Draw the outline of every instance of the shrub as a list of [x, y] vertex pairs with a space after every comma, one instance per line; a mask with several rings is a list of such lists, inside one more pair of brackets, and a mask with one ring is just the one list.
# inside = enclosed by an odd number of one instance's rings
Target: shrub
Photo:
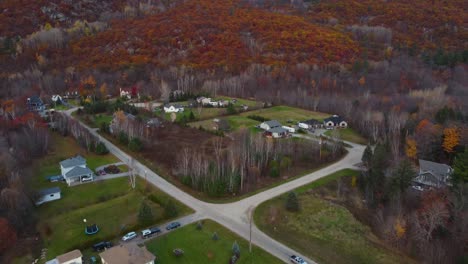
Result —
[[119, 143], [126, 145], [130, 143], [129, 142], [127, 134], [122, 131], [118, 134], [118, 139]]
[[142, 150], [143, 146], [143, 145], [140, 139], [136, 138], [132, 138], [129, 143], [128, 146], [131, 151], [137, 152]]
[[286, 204], [286, 208], [288, 211], [295, 212], [299, 211], [299, 201], [296, 193], [294, 192], [289, 192], [287, 197]]
[[165, 213], [168, 218], [172, 218], [178, 215], [178, 211], [177, 208], [174, 203], [170, 200], [170, 202], [169, 200], [165, 206]]
[[240, 254], [240, 248], [236, 240], [233, 244], [232, 249], [234, 255], [239, 256]]
[[232, 103], [229, 103], [226, 110], [227, 114], [232, 115], [232, 114], [236, 114], [237, 112], [237, 111]]
[[198, 221], [196, 227], [197, 230], [202, 230], [203, 226], [202, 222], [200, 221]]
[[145, 226], [151, 224], [152, 220], [153, 222], [154, 216], [151, 207], [148, 205], [146, 201], [142, 201], [138, 215], [138, 221], [140, 225]]
[[109, 151], [103, 142], [99, 142], [96, 146], [95, 149], [95, 153], [99, 155], [104, 155], [108, 153], [109, 153]]
[[105, 122], [101, 122], [100, 125], [100, 131], [104, 133], [109, 133], [109, 125]]
[[219, 236], [218, 236], [217, 232], [214, 232], [212, 236], [212, 240], [217, 241], [219, 240]]

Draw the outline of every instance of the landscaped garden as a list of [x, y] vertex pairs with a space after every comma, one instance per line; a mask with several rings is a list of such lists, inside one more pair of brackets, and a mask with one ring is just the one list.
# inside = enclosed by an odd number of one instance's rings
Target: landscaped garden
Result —
[[343, 186], [347, 185], [351, 187], [356, 184], [356, 178], [359, 172], [347, 169], [339, 171], [326, 177], [294, 190], [294, 194], [285, 194], [263, 203], [255, 210], [255, 222], [258, 227], [273, 238], [291, 247], [312, 259], [320, 263], [414, 263], [411, 259], [388, 248], [384, 248], [378, 238], [371, 232], [370, 228], [357, 220], [350, 211], [338, 203], [340, 192], [345, 192]]
[[[283, 262], [261, 249], [255, 246], [252, 247], [252, 253], [249, 252], [249, 246], [248, 242], [219, 224], [210, 220], [203, 220], [203, 224], [201, 225], [201, 229], [197, 228], [198, 223], [194, 223], [183, 227], [168, 234], [157, 238], [147, 243], [147, 249], [157, 256], [157, 263], [203, 264], [221, 264], [230, 263], [229, 260], [234, 255], [233, 245], [237, 243], [240, 257], [236, 264], [284, 263]], [[178, 257], [173, 253], [174, 249], [181, 249], [184, 253]]]

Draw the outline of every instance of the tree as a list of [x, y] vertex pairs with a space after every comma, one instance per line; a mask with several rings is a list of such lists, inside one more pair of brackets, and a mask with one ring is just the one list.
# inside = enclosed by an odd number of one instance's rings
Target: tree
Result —
[[406, 146], [405, 151], [408, 158], [414, 160], [417, 158], [417, 144], [415, 140], [411, 138], [407, 138], [406, 141]]
[[96, 145], [95, 150], [96, 154], [100, 155], [104, 155], [108, 153], [109, 153], [109, 151], [103, 142], [100, 142]]
[[200, 220], [199, 222], [198, 220], [196, 228], [198, 230], [202, 230], [203, 228], [203, 224]]
[[401, 161], [398, 166], [396, 170], [393, 172], [391, 182], [393, 186], [395, 189], [400, 191], [400, 193], [404, 193], [409, 186], [411, 185], [412, 180], [416, 174], [412, 166], [410, 161], [405, 159], [405, 160]]
[[190, 111], [189, 118], [190, 121], [194, 121], [195, 120], [195, 116], [193, 112], [194, 111]]
[[219, 236], [218, 236], [217, 232], [214, 232], [212, 236], [212, 240], [216, 241], [219, 240]]
[[232, 249], [233, 254], [237, 256], [241, 255], [240, 254], [240, 247], [237, 242], [236, 240], [233, 244]]
[[369, 169], [372, 159], [373, 154], [372, 149], [370, 145], [367, 145], [367, 146], [364, 151], [362, 158], [363, 159], [361, 159], [364, 166]]
[[443, 132], [444, 136], [443, 147], [444, 151], [450, 154], [454, 152], [454, 148], [459, 145], [460, 139], [460, 131], [456, 128], [445, 128]]
[[128, 146], [131, 151], [137, 152], [142, 150], [143, 146], [143, 144], [139, 138], [133, 138], [129, 141]]
[[300, 207], [299, 205], [299, 201], [296, 193], [291, 191], [290, 193], [289, 191], [287, 198], [285, 207], [286, 206], [287, 211], [295, 212], [299, 211]]
[[17, 237], [16, 232], [13, 227], [9, 224], [8, 220], [4, 218], [0, 218], [0, 254], [1, 254], [6, 250], [11, 247], [16, 243]]
[[178, 211], [176, 206], [175, 205], [172, 201], [168, 201], [165, 206], [165, 213], [168, 218], [170, 218], [174, 217], [178, 215]]
[[122, 131], [121, 131], [118, 136], [118, 139], [119, 143], [126, 145], [129, 143], [127, 134]]
[[465, 149], [465, 151], [461, 153], [457, 154], [457, 155], [454, 160], [453, 167], [453, 169], [452, 180], [455, 185], [462, 183], [467, 183], [468, 181], [468, 149]]
[[226, 110], [227, 114], [232, 115], [232, 114], [236, 114], [237, 112], [233, 104], [231, 103], [229, 103]]
[[151, 207], [147, 204], [147, 202], [143, 200], [141, 203], [139, 212], [138, 216], [138, 220], [139, 222], [142, 226], [146, 226], [150, 224], [153, 221], [154, 217]]

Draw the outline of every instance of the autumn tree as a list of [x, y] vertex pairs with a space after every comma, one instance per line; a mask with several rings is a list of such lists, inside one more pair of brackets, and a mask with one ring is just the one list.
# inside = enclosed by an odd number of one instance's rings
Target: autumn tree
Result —
[[459, 145], [460, 139], [460, 133], [459, 129], [455, 128], [445, 128], [443, 132], [444, 136], [443, 147], [444, 151], [450, 154], [454, 152], [454, 148]]
[[407, 138], [406, 141], [406, 146], [405, 150], [406, 154], [407, 157], [412, 160], [416, 160], [417, 158], [417, 145], [416, 140], [415, 140], [411, 138]]

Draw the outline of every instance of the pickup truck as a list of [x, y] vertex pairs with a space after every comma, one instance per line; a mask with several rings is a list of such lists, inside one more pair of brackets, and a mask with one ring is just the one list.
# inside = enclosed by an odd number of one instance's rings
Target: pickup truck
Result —
[[142, 230], [141, 234], [142, 232], [142, 237], [145, 238], [149, 237], [155, 234], [159, 234], [161, 232], [160, 228], [156, 227], [153, 227], [148, 229]]

